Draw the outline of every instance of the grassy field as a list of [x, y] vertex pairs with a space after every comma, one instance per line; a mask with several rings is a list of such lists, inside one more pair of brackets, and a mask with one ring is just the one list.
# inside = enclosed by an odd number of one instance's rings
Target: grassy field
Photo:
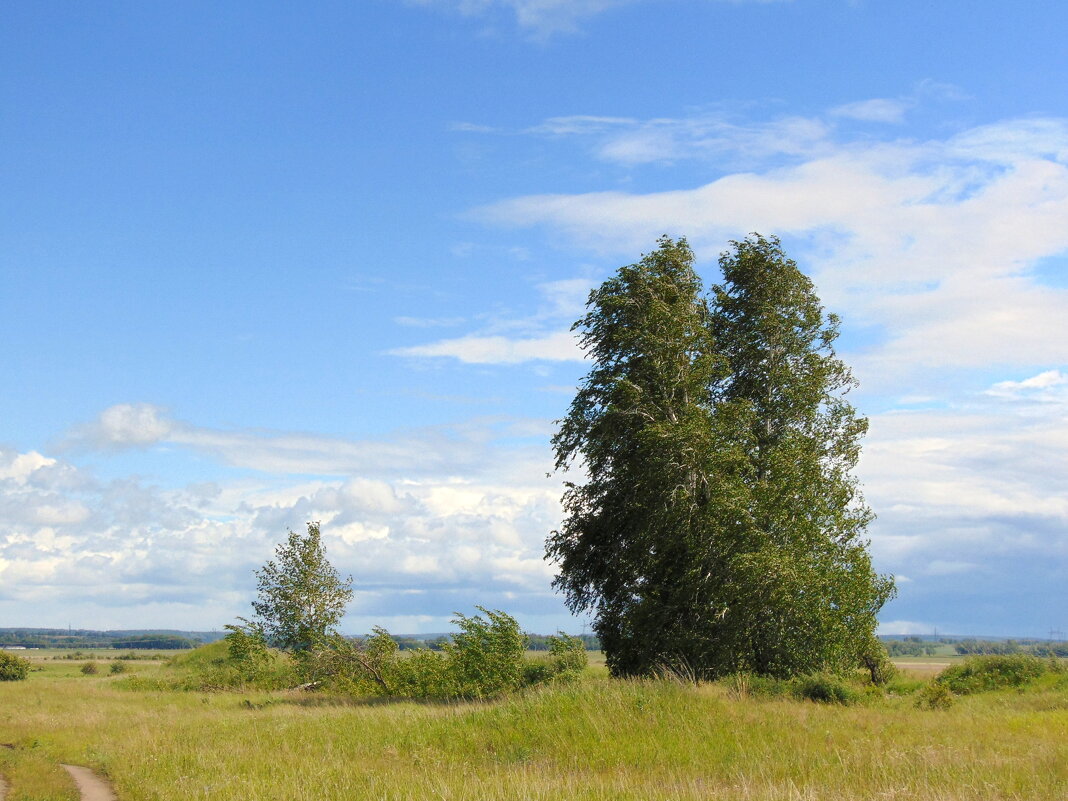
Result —
[[[370, 703], [298, 692], [254, 693], [147, 692], [122, 689], [122, 677], [80, 675], [78, 662], [39, 658], [28, 681], [0, 683], [0, 744], [0, 773], [10, 781], [12, 801], [76, 799], [59, 761], [88, 765], [110, 778], [121, 799], [210, 799], [224, 801], [267, 799], [829, 799], [1065, 799], [1068, 795], [1068, 683], [1065, 676], [1046, 676], [1039, 687], [962, 697], [951, 710], [923, 712], [908, 695], [873, 695], [860, 705], [845, 707], [735, 696], [724, 683], [695, 687], [664, 681], [612, 681], [596, 666], [579, 683], [538, 689], [493, 703]], [[147, 673], [167, 668], [133, 661], [130, 670]]]

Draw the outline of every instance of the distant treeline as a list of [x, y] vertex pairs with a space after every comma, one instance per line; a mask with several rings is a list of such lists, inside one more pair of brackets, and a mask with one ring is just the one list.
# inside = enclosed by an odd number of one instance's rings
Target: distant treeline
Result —
[[28, 648], [116, 649], [177, 650], [197, 647], [203, 640], [186, 632], [111, 631], [46, 629], [0, 629], [0, 647], [20, 646]]
[[[437, 651], [442, 649], [450, 639], [449, 635], [442, 634], [419, 637], [408, 635], [390, 635], [400, 650], [413, 650], [427, 648]], [[550, 635], [527, 634], [527, 649], [535, 651], [549, 651]], [[600, 640], [595, 636], [585, 634], [577, 635], [588, 651], [596, 651], [601, 650]]]
[[1029, 654], [1040, 656], [1047, 656], [1068, 657], [1068, 642], [1062, 641], [1057, 642], [1040, 640], [1022, 640], [986, 641], [974, 639], [965, 639], [953, 643], [956, 653], [964, 655], [996, 655]]
[[923, 641], [914, 637], [908, 637], [902, 640], [883, 640], [884, 646], [891, 657], [910, 656], [930, 656], [936, 654], [943, 642]]
[[1049, 656], [1068, 657], [1068, 642], [1056, 642], [1047, 640], [1029, 639], [982, 640], [974, 638], [947, 638], [933, 639], [929, 637], [910, 636], [900, 639], [880, 638], [891, 657], [910, 656], [930, 656], [938, 654], [943, 646], [949, 646], [959, 655], [996, 655], [1029, 654], [1037, 656]]

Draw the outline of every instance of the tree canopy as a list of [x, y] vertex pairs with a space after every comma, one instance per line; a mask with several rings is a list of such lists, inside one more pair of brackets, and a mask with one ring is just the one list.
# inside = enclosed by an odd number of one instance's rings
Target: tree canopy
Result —
[[564, 522], [547, 540], [547, 555], [561, 566], [556, 582], [573, 611], [591, 611], [612, 672], [621, 675], [645, 674], [669, 668], [703, 679], [742, 669], [774, 675], [854, 667], [872, 648], [875, 614], [893, 593], [892, 580], [874, 574], [862, 535], [872, 516], [852, 475], [866, 423], [844, 398], [854, 379], [833, 350], [839, 320], [823, 312], [810, 281], [782, 251], [778, 240], [752, 235], [720, 257], [723, 281], [706, 296], [687, 241], [662, 238], [657, 249], [613, 276], [590, 294], [586, 315], [575, 324], [592, 364], [553, 440], [558, 470], [577, 462], [587, 480], [566, 483]]
[[350, 577], [343, 580], [328, 560], [322, 543], [319, 523], [309, 522], [306, 535], [290, 531], [286, 542], [277, 545], [274, 561], [270, 560], [257, 572], [258, 596], [252, 605], [256, 615], [254, 626], [271, 645], [288, 651], [305, 652], [325, 637], [340, 621], [352, 594]]

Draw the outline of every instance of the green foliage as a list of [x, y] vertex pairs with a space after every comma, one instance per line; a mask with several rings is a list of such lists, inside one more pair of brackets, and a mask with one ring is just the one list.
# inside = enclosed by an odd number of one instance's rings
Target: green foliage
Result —
[[946, 684], [936, 681], [924, 685], [915, 695], [915, 704], [917, 708], [929, 710], [950, 709], [955, 703], [956, 697]]
[[109, 663], [109, 673], [113, 675], [121, 674], [127, 671], [127, 664], [123, 661], [117, 660]]
[[312, 522], [307, 524], [307, 534], [303, 535], [290, 531], [286, 542], [276, 547], [276, 559], [268, 561], [256, 574], [258, 581], [258, 597], [252, 604], [258, 618], [254, 622], [270, 644], [286, 651], [307, 652], [328, 635], [340, 620], [351, 597], [351, 577], [343, 581], [327, 559], [321, 539], [319, 523]]
[[859, 693], [838, 677], [826, 674], [816, 674], [797, 678], [792, 684], [792, 691], [795, 697], [820, 703], [847, 705], [855, 704], [860, 698]]
[[29, 648], [80, 648], [85, 649], [108, 648], [132, 648], [158, 650], [194, 648], [200, 643], [193, 636], [200, 633], [161, 631], [101, 631], [77, 629], [0, 628], [0, 646], [23, 646]]
[[586, 647], [582, 639], [559, 632], [557, 636], [549, 638], [550, 668], [554, 677], [568, 678], [577, 676], [583, 672], [588, 665], [588, 657]]
[[271, 664], [272, 658], [264, 633], [258, 625], [242, 619], [242, 625], [228, 624], [225, 627], [229, 633], [224, 637], [230, 662], [244, 680], [253, 682], [262, 677]]
[[99, 666], [94, 662], [87, 662], [80, 666], [80, 672], [84, 675], [96, 675], [99, 671]]
[[493, 697], [515, 690], [520, 686], [525, 639], [516, 620], [505, 613], [478, 607], [485, 615], [464, 616], [458, 613], [452, 622], [461, 629], [443, 649], [456, 685], [456, 695], [471, 698]]
[[18, 681], [27, 679], [31, 664], [29, 660], [2, 650], [0, 650], [0, 681]]
[[1023, 686], [1044, 674], [1047, 669], [1046, 663], [1037, 657], [1027, 654], [1016, 654], [1012, 655], [988, 655], [967, 658], [962, 664], [950, 666], [941, 672], [935, 680], [957, 694], [968, 694], [1005, 688]]
[[870, 680], [873, 685], [880, 687], [884, 687], [896, 677], [898, 672], [882, 644], [873, 634], [861, 651], [861, 662], [864, 668], [868, 671]]
[[882, 643], [884, 648], [891, 657], [911, 656], [932, 656], [939, 652], [939, 645], [934, 643], [925, 643], [917, 638], [907, 638], [904, 640], [887, 640]]
[[335, 635], [323, 639], [308, 655], [305, 664], [306, 675], [316, 686], [342, 693], [399, 698], [443, 699], [482, 699], [505, 695], [525, 686], [557, 679], [568, 680], [577, 676], [586, 666], [586, 652], [582, 639], [565, 636], [550, 638], [548, 655], [533, 660], [524, 658], [526, 640], [514, 618], [503, 612], [478, 607], [482, 615], [466, 616], [459, 613], [453, 621], [461, 630], [438, 650], [419, 648], [401, 651], [395, 638], [382, 628], [375, 628], [369, 637], [359, 641]]
[[833, 353], [839, 320], [824, 315], [811, 283], [782, 252], [777, 240], [754, 235], [720, 258], [724, 281], [706, 300], [687, 242], [662, 238], [656, 251], [620, 271], [590, 295], [587, 314], [574, 325], [593, 364], [553, 440], [558, 470], [580, 459], [589, 474], [586, 483], [566, 483], [564, 523], [547, 541], [547, 555], [561, 566], [556, 582], [573, 611], [592, 611], [610, 670], [616, 675], [654, 675], [665, 671], [701, 680], [743, 671], [782, 677], [826, 670], [845, 673], [862, 664], [871, 647], [877, 612], [894, 593], [892, 580], [874, 573], [862, 534], [872, 516], [852, 475], [867, 424], [843, 398], [854, 382], [848, 369]]
[[[403, 695], [398, 690], [403, 682], [398, 654], [399, 647], [395, 639], [384, 629], [376, 627], [371, 636], [361, 641], [352, 639], [333, 633], [319, 641], [307, 655], [303, 664], [303, 672], [312, 685], [350, 694], [388, 696]], [[409, 652], [414, 656], [420, 651]]]

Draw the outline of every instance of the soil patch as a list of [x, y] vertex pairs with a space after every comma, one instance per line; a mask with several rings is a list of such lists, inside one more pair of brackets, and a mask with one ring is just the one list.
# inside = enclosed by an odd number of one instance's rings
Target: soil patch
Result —
[[79, 766], [62, 764], [62, 766], [73, 778], [80, 792], [82, 801], [118, 801], [109, 785], [87, 768]]

